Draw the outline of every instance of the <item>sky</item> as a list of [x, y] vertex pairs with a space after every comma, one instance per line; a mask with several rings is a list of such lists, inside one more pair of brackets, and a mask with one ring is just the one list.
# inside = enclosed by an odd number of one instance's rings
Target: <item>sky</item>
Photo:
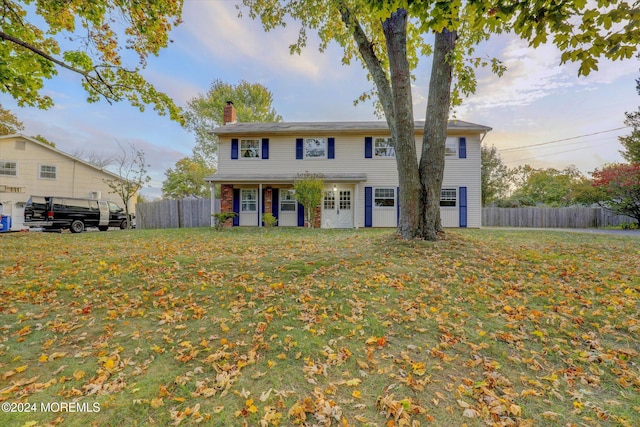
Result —
[[[586, 174], [607, 163], [622, 161], [618, 137], [632, 132], [624, 124], [624, 113], [637, 110], [640, 103], [635, 80], [640, 77], [640, 61], [636, 58], [622, 62], [600, 61], [599, 70], [586, 77], [578, 77], [578, 64], [560, 65], [560, 53], [552, 44], [533, 49], [513, 35], [500, 35], [478, 47], [478, 54], [501, 59], [508, 69], [501, 78], [485, 71], [478, 74], [478, 89], [455, 112], [455, 118], [492, 127], [482, 143], [486, 146], [495, 146], [508, 168], [528, 164], [534, 167], [563, 169], [571, 164]], [[171, 31], [172, 43], [149, 61], [142, 75], [159, 89], [172, 97], [178, 106], [184, 107], [189, 100], [205, 93], [216, 78], [234, 85], [242, 80], [263, 85], [273, 93], [273, 106], [285, 121], [344, 121], [377, 120], [371, 102], [354, 106], [354, 100], [372, 87], [361, 65], [354, 60], [350, 66], [341, 65], [342, 49], [334, 43], [324, 52], [319, 52], [317, 39], [310, 37], [307, 48], [299, 55], [290, 55], [288, 46], [296, 41], [298, 27], [294, 24], [265, 33], [260, 24], [246, 15], [239, 19], [234, 0], [185, 0], [182, 23]], [[166, 170], [173, 167], [179, 159], [191, 155], [195, 136], [167, 117], [159, 116], [150, 106], [144, 113], [124, 102], [111, 104], [104, 101], [88, 104], [78, 75], [61, 69], [55, 78], [46, 82], [42, 92], [54, 98], [55, 106], [48, 110], [19, 107], [9, 95], [0, 92], [0, 104], [18, 116], [25, 126], [23, 133], [28, 136], [41, 135], [56, 144], [56, 148], [70, 154], [86, 153], [113, 154], [130, 144], [144, 152], [152, 180], [142, 193], [149, 199], [159, 198]], [[424, 121], [431, 60], [426, 57], [419, 62], [413, 87], [414, 119]]]

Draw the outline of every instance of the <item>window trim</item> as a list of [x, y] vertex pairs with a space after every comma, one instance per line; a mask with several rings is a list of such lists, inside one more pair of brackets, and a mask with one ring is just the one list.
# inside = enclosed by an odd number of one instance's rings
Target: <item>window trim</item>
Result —
[[[18, 175], [18, 162], [14, 161], [6, 160], [0, 160], [0, 176], [7, 177], [17, 177]], [[5, 167], [5, 166], [11, 164], [13, 164], [13, 169]], [[11, 172], [11, 171], [15, 172], [13, 174], [7, 173], [3, 173], [6, 172]]]
[[[372, 146], [372, 157], [375, 159], [395, 159], [395, 148], [391, 137], [373, 137]], [[385, 148], [387, 150], [391, 149], [393, 153], [392, 155], [379, 155], [377, 149], [377, 143], [383, 141], [388, 143]]]
[[[459, 156], [459, 138], [457, 137], [447, 137], [445, 143], [445, 158], [458, 158]], [[446, 151], [451, 149], [450, 142], [453, 148], [453, 151]]]
[[[240, 139], [238, 147], [238, 158], [244, 160], [260, 160], [262, 152], [262, 141], [259, 137], [255, 139]], [[242, 144], [247, 142], [257, 142], [257, 147], [253, 148], [244, 148]], [[247, 152], [255, 152], [255, 156], [245, 156], [244, 153]]]
[[[303, 159], [308, 160], [328, 159], [328, 155], [329, 147], [328, 138], [324, 137], [311, 137], [303, 139]], [[317, 141], [322, 140], [324, 143], [324, 156], [307, 156], [307, 142], [311, 140]]]
[[[245, 188], [247, 189], [240, 189], [240, 213], [258, 213], [258, 189]], [[249, 193], [253, 193], [256, 197], [253, 199], [245, 199], [245, 194]], [[254, 205], [254, 209], [250, 210], [245, 208], [246, 204], [250, 204], [249, 203]]]
[[[297, 208], [298, 203], [295, 197], [295, 193], [293, 189], [282, 189], [280, 191], [279, 210], [280, 214], [285, 213], [297, 213]], [[294, 209], [292, 210], [283, 210], [283, 203], [287, 205], [293, 205]], [[284, 196], [285, 194], [289, 195], [289, 194], [293, 197], [290, 199], [285, 199]]]
[[[396, 198], [397, 200], [396, 188], [392, 187], [374, 187], [372, 197], [372, 205], [374, 209], [389, 210], [396, 209]], [[377, 199], [389, 200], [392, 199], [394, 204], [389, 206], [381, 205], [377, 205], [376, 202]], [[376, 192], [379, 190], [392, 190], [392, 196], [386, 196], [384, 197], [380, 196], [376, 196]]]
[[[38, 169], [38, 178], [44, 180], [57, 180], [57, 165], [39, 164]], [[43, 176], [43, 168], [53, 168], [53, 177], [49, 176]], [[52, 171], [48, 171], [49, 174]]]
[[[441, 190], [439, 204], [441, 208], [457, 208], [459, 204], [458, 196], [459, 196], [458, 188], [452, 187], [442, 187]], [[449, 197], [443, 199], [443, 193], [452, 191], [454, 195], [452, 199], [449, 195]], [[443, 205], [442, 202], [452, 202], [453, 200], [454, 205]]]

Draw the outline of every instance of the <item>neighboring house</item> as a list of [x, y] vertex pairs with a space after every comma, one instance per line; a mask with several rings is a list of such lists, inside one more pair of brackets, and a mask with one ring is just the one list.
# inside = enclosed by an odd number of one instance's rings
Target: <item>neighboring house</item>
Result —
[[[230, 102], [225, 108], [225, 125], [212, 131], [219, 137], [217, 173], [205, 178], [210, 182], [221, 186], [221, 212], [237, 212], [233, 226], [261, 226], [263, 213], [271, 213], [278, 218], [278, 226], [304, 226], [304, 208], [296, 202], [293, 187], [297, 174], [307, 172], [324, 174], [325, 188], [316, 226], [327, 228], [396, 227], [399, 219], [398, 187], [399, 183], [394, 149], [386, 122], [348, 122], [236, 123], [233, 106]], [[446, 144], [446, 158], [440, 205], [442, 225], [446, 227], [481, 227], [481, 141], [491, 127], [455, 120], [449, 122]], [[415, 122], [416, 149], [421, 152], [424, 122]]]
[[118, 175], [105, 171], [32, 138], [17, 134], [0, 136], [0, 213], [12, 216], [12, 230], [19, 230], [23, 228], [23, 215], [25, 203], [31, 195], [88, 198], [109, 200], [122, 205], [120, 198], [104, 183], [104, 179], [121, 179]]

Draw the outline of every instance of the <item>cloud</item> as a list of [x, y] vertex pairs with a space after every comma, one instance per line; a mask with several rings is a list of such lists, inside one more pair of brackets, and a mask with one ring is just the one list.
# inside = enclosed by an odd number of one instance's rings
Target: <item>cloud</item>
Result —
[[176, 77], [175, 73], [171, 72], [173, 70], [162, 71], [158, 68], [144, 70], [144, 74], [146, 79], [151, 82], [154, 86], [168, 95], [179, 106], [184, 106], [190, 100], [205, 91], [204, 88], [190, 80]]
[[585, 77], [578, 77], [579, 63], [569, 63], [560, 65], [561, 53], [556, 46], [550, 43], [534, 48], [529, 47], [527, 43], [513, 35], [497, 37], [495, 42], [498, 46], [505, 45], [490, 54], [502, 60], [507, 69], [504, 75], [500, 78], [485, 70], [478, 71], [478, 91], [466, 100], [460, 110], [463, 114], [476, 110], [528, 106], [548, 96], [562, 94], [572, 89], [580, 89], [586, 91], [594, 91], [598, 86], [612, 84], [621, 78], [637, 73], [638, 61], [631, 60], [614, 62], [606, 59], [599, 60], [599, 70]]
[[558, 65], [560, 60], [560, 54], [554, 46], [545, 45], [535, 49], [528, 48], [525, 42], [519, 39], [513, 39], [499, 55], [507, 69], [504, 75], [500, 78], [486, 71], [481, 71], [478, 81], [478, 92], [465, 101], [466, 107], [471, 109], [478, 108], [510, 107], [528, 105], [554, 92], [571, 86], [575, 83], [570, 78], [565, 68]]
[[262, 75], [284, 72], [301, 76], [313, 80], [319, 80], [327, 68], [327, 56], [314, 49], [315, 38], [310, 36], [309, 46], [299, 55], [290, 55], [288, 46], [297, 40], [297, 28], [295, 24], [285, 28], [277, 28], [266, 34], [259, 22], [251, 20], [248, 16], [238, 17], [238, 11], [232, 2], [186, 2], [183, 15], [185, 23], [183, 24], [198, 45], [192, 53], [196, 55], [213, 55], [222, 67], [244, 67], [250, 57], [250, 67], [254, 68], [248, 71], [258, 74], [257, 71], [262, 70]]

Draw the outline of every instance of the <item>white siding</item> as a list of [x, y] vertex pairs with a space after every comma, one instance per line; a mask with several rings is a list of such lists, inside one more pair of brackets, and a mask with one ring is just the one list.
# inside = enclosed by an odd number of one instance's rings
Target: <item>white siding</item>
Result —
[[[293, 174], [307, 172], [329, 174], [350, 173], [367, 175], [367, 180], [355, 186], [358, 190], [354, 197], [358, 207], [354, 223], [354, 227], [364, 227], [365, 203], [364, 197], [365, 187], [398, 187], [397, 165], [394, 158], [365, 158], [365, 136], [377, 135], [341, 135], [337, 133], [317, 134], [285, 135], [257, 135], [249, 138], [269, 138], [269, 159], [231, 159], [231, 136], [222, 136], [219, 141], [219, 155], [218, 174], [236, 174], [240, 177], [246, 174]], [[467, 187], [467, 227], [481, 227], [480, 139], [477, 134], [459, 134], [449, 134], [449, 136], [466, 138], [466, 159], [446, 158], [443, 187]], [[296, 159], [296, 139], [308, 137], [335, 138], [335, 159]], [[377, 209], [373, 207], [373, 227], [396, 227], [397, 212], [393, 209]], [[459, 226], [459, 202], [457, 208], [442, 209], [443, 226], [454, 227]], [[416, 148], [420, 157], [422, 135], [416, 135]], [[327, 187], [334, 184], [327, 179]], [[233, 138], [243, 139], [242, 134]], [[284, 225], [281, 219], [280, 225]]]
[[294, 227], [298, 225], [298, 220], [297, 211], [295, 212], [279, 212], [278, 225], [279, 226], [285, 227], [290, 226]]
[[[466, 136], [466, 152], [467, 158], [463, 159], [455, 158], [447, 158], [445, 166], [442, 188], [451, 187], [457, 188], [462, 187], [467, 187], [467, 226], [471, 228], [479, 228], [481, 225], [481, 148], [478, 136]], [[457, 219], [459, 212], [459, 191], [458, 193], [457, 207], [455, 209], [455, 220], [452, 211], [446, 214], [452, 221], [445, 225], [445, 211], [453, 208], [441, 208], [441, 216], [444, 227], [458, 227], [459, 223]]]
[[397, 227], [397, 208], [376, 208], [374, 205], [372, 215], [372, 227]]
[[[4, 206], [4, 214], [13, 216], [13, 229], [19, 229], [22, 225], [23, 204], [33, 195], [47, 196], [47, 195], [84, 198], [90, 198], [93, 192], [101, 192], [101, 198], [122, 205], [120, 198], [104, 183], [104, 179], [113, 179], [113, 176], [48, 146], [17, 136], [6, 136], [0, 138], [0, 160], [17, 162], [17, 176], [0, 175], [0, 187], [20, 188], [19, 192], [0, 191], [0, 201]], [[39, 173], [41, 165], [56, 166], [56, 179], [41, 179]], [[133, 202], [129, 209], [133, 212], [135, 208]]]
[[241, 212], [239, 216], [239, 222], [240, 226], [257, 226], [258, 224], [258, 213], [256, 212]]
[[459, 207], [441, 207], [441, 222], [443, 227], [459, 227]]

